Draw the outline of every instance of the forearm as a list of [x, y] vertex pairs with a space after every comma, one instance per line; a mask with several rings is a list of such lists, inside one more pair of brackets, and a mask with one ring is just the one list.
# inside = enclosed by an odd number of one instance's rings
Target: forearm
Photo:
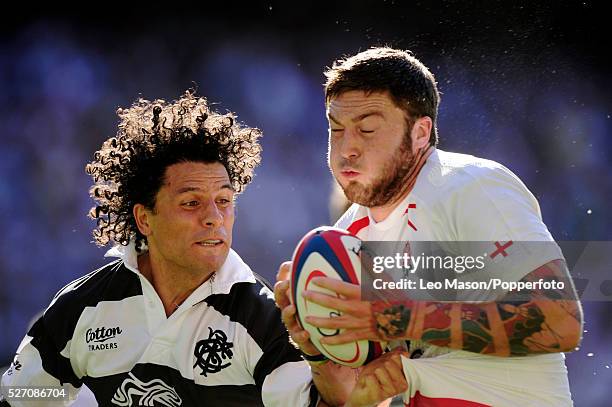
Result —
[[578, 344], [582, 330], [582, 311], [564, 262], [559, 260], [548, 263], [529, 274], [523, 281], [540, 281], [562, 280], [565, 286], [563, 290], [536, 290], [529, 292], [528, 297], [519, 301], [509, 296], [495, 302], [481, 303], [435, 302], [415, 301], [409, 300], [391, 303], [380, 301], [372, 304], [375, 328], [382, 339], [419, 339], [434, 345], [484, 354], [500, 356], [522, 356], [533, 354], [572, 351]]
[[350, 393], [355, 385], [359, 370], [329, 362], [322, 364], [311, 364], [311, 370], [314, 383], [321, 397], [326, 404], [330, 406], [341, 406], [345, 404], [348, 399]]

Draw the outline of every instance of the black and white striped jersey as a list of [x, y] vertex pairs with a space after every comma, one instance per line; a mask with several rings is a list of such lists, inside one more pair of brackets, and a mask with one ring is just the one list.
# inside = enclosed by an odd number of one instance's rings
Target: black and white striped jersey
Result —
[[[34, 324], [20, 345], [12, 366], [2, 377], [2, 386], [45, 386], [67, 384], [74, 393], [84, 384], [91, 389], [100, 406], [294, 406], [314, 405], [318, 396], [311, 382], [310, 368], [290, 342], [273, 299], [273, 294], [232, 249], [220, 270], [194, 291], [172, 315], [166, 316], [161, 300], [148, 280], [138, 272], [136, 252], [132, 244], [126, 247], [115, 247], [106, 254], [119, 259], [69, 284], [58, 293], [44, 313]], [[11, 401], [13, 407], [21, 404]]]

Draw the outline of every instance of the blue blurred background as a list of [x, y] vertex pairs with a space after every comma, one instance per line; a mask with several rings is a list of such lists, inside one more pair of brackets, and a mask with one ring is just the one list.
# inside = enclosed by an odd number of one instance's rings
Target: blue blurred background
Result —
[[[234, 247], [255, 270], [273, 281], [278, 263], [289, 258], [300, 236], [314, 226], [331, 222], [328, 204], [333, 183], [326, 165], [327, 126], [324, 114], [322, 70], [340, 56], [384, 44], [411, 50], [435, 73], [443, 94], [439, 120], [440, 148], [497, 160], [513, 170], [538, 197], [546, 224], [557, 240], [612, 240], [612, 221], [608, 213], [612, 196], [612, 103], [610, 70], [605, 57], [611, 46], [603, 5], [587, 1], [541, 2], [496, 0], [476, 2], [385, 1], [293, 4], [281, 1], [219, 4], [192, 9], [184, 4], [128, 6], [87, 11], [30, 9], [5, 15], [0, 30], [0, 326], [0, 366], [9, 363], [32, 317], [47, 305], [55, 292], [69, 281], [105, 263], [104, 250], [91, 243], [92, 222], [85, 216], [92, 203], [87, 192], [90, 181], [83, 168], [103, 141], [116, 133], [116, 108], [129, 106], [137, 97], [173, 99], [192, 86], [223, 111], [234, 110], [241, 121], [263, 129], [263, 162], [252, 185], [239, 197]], [[576, 406], [608, 406], [612, 379], [612, 303], [584, 302], [586, 320], [583, 344], [566, 358]]]

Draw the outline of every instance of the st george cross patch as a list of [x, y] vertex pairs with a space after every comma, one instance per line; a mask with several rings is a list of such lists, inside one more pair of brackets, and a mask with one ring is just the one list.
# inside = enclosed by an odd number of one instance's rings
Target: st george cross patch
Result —
[[[194, 351], [195, 360], [194, 369], [196, 366], [202, 369], [201, 375], [206, 377], [210, 373], [216, 373], [231, 365], [230, 361], [233, 356], [232, 348], [234, 343], [227, 341], [227, 336], [222, 330], [214, 330], [209, 327], [209, 338], [197, 341]], [[223, 363], [227, 360], [227, 363]]]
[[504, 257], [508, 257], [507, 249], [511, 246], [512, 246], [514, 241], [510, 240], [504, 243], [497, 241], [494, 243], [496, 248], [496, 250], [492, 252], [489, 256], [493, 259], [497, 256], [500, 255]]

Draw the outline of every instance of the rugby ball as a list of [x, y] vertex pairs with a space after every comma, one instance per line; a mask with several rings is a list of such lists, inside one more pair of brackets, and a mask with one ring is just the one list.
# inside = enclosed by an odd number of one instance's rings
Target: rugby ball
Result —
[[338, 294], [310, 283], [314, 277], [330, 277], [354, 284], [361, 285], [361, 263], [359, 254], [361, 245], [361, 240], [346, 230], [330, 227], [319, 227], [308, 232], [298, 244], [293, 255], [290, 281], [291, 285], [291, 300], [296, 307], [298, 322], [304, 330], [309, 332], [311, 341], [316, 348], [329, 359], [336, 363], [352, 367], [359, 367], [380, 356], [385, 348], [385, 343], [364, 340], [340, 345], [324, 345], [320, 341], [323, 337], [337, 335], [344, 331], [316, 327], [304, 321], [307, 316], [334, 317], [342, 315], [338, 310], [327, 308], [306, 300], [302, 297], [301, 292], [305, 290], [317, 291], [330, 295]]

